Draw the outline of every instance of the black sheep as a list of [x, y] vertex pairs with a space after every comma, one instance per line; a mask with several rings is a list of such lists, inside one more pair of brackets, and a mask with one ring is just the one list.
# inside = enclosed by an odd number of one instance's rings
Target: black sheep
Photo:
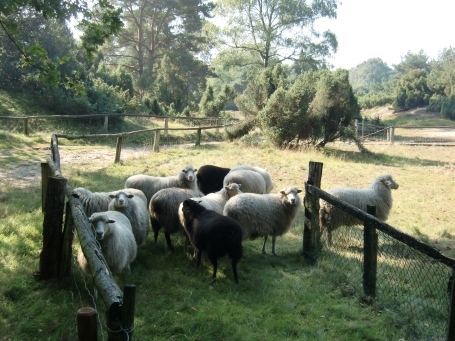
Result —
[[202, 252], [206, 252], [208, 258], [213, 266], [213, 281], [216, 281], [217, 263], [217, 259], [227, 254], [231, 260], [235, 282], [238, 283], [237, 268], [237, 264], [242, 257], [243, 252], [242, 243], [242, 229], [239, 223], [235, 219], [224, 216], [214, 211], [207, 209], [195, 201], [188, 199], [182, 202], [184, 228], [193, 246], [198, 250], [197, 265], [199, 268], [201, 261], [201, 256]]
[[224, 178], [230, 170], [229, 168], [225, 168], [212, 165], [204, 165], [198, 169], [196, 176], [197, 178], [197, 184], [200, 191], [205, 195], [219, 191], [223, 188], [223, 182]]

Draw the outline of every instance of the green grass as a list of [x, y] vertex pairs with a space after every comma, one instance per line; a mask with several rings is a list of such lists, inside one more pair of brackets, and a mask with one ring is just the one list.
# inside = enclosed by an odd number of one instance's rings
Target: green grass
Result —
[[[302, 247], [303, 212], [301, 211], [289, 233], [277, 240], [277, 257], [271, 256], [269, 244], [266, 255], [260, 254], [262, 240], [244, 241], [244, 257], [238, 266], [240, 284], [234, 283], [228, 258], [221, 259], [217, 283], [210, 285], [212, 267], [205, 257], [199, 270], [183, 249], [184, 239], [179, 234], [171, 237], [176, 248], [174, 255], [167, 253], [162, 233], [154, 246], [152, 235], [140, 249], [130, 274], [115, 277], [120, 287], [133, 282], [137, 287], [134, 340], [388, 340], [411, 339], [405, 317], [379, 305], [366, 306], [359, 291], [347, 296], [342, 287], [344, 276], [334, 271], [334, 265], [325, 261], [318, 266], [308, 266], [301, 257]], [[182, 149], [170, 149], [154, 154], [142, 154], [113, 165], [112, 161], [62, 164], [63, 173], [72, 187], [84, 186], [94, 191], [106, 191], [121, 188], [128, 175], [140, 173], [162, 176], [175, 174], [183, 165], [192, 164], [197, 167], [208, 164], [230, 167], [240, 164], [257, 165], [268, 169], [275, 183], [274, 192], [286, 185], [295, 184], [302, 188], [308, 176], [308, 161], [323, 162], [322, 190], [337, 186], [366, 187], [377, 174], [391, 172], [401, 188], [393, 192], [394, 204], [388, 223], [442, 249], [447, 254], [453, 257], [455, 230], [453, 223], [455, 195], [453, 148], [374, 145], [366, 146], [374, 153], [370, 155], [360, 154], [354, 145], [332, 144], [322, 151], [310, 150], [301, 151], [277, 150], [262, 144], [256, 149], [235, 142]], [[30, 183], [25, 187], [14, 179], [1, 180], [0, 192], [6, 193], [6, 200], [0, 203], [0, 328], [3, 340], [77, 340], [75, 312], [82, 307], [96, 305], [104, 323], [104, 308], [102, 302], [93, 300], [86, 289], [91, 287], [91, 281], [74, 265], [71, 277], [64, 280], [37, 281], [32, 274], [39, 268], [42, 223], [40, 182]], [[46, 138], [26, 137], [1, 131], [0, 136], [0, 167], [10, 169], [32, 162], [44, 161]], [[65, 142], [61, 152], [70, 149], [88, 155], [100, 147], [75, 145]], [[79, 245], [75, 236], [75, 253]]]

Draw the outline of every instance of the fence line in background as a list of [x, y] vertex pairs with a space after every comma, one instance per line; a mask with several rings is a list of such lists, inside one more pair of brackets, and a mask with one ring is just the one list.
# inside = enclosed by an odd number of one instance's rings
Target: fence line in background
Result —
[[[69, 275], [71, 270], [72, 248], [72, 240], [73, 230], [76, 229], [80, 244], [90, 269], [96, 289], [104, 303], [106, 308], [106, 321], [109, 341], [118, 341], [131, 340], [134, 328], [135, 285], [126, 285], [123, 293], [117, 285], [95, 238], [91, 231], [91, 225], [86, 216], [79, 198], [73, 191], [61, 174], [60, 167], [60, 160], [57, 137], [53, 135], [51, 139], [51, 153], [46, 164], [42, 163], [42, 190], [44, 218], [43, 225], [43, 247], [40, 257], [40, 274], [42, 278], [62, 278]], [[91, 332], [91, 337], [96, 339], [96, 327]], [[65, 195], [68, 201], [65, 212], [63, 208], [65, 200]], [[65, 221], [63, 232], [61, 229], [64, 215]], [[84, 334], [83, 336], [79, 335], [79, 339], [88, 335]]]
[[[305, 184], [304, 206], [305, 210], [305, 222], [303, 234], [303, 256], [312, 264], [324, 262], [333, 267], [332, 271], [340, 271], [341, 284], [350, 287], [354, 293], [358, 282], [362, 284], [364, 303], [376, 302], [394, 312], [406, 320], [403, 324], [417, 340], [441, 338], [446, 335], [447, 340], [455, 340], [455, 286], [453, 282], [455, 271], [455, 260], [442, 254], [435, 248], [414, 238], [379, 220], [369, 213], [374, 212], [374, 207], [368, 207], [368, 214], [347, 203], [341, 201], [319, 188], [322, 175], [322, 163], [310, 162], [308, 180]], [[336, 229], [338, 244], [330, 247], [323, 247], [323, 240], [319, 224], [319, 199], [329, 202], [336, 209], [341, 210], [364, 222], [364, 228], [346, 228], [346, 232], [341, 232], [344, 228]], [[339, 260], [339, 264], [334, 264]]]

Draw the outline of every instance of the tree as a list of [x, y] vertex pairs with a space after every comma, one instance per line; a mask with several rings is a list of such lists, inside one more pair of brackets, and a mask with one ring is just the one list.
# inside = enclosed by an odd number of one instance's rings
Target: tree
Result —
[[349, 77], [350, 83], [354, 91], [359, 90], [363, 92], [363, 93], [378, 92], [378, 90], [382, 90], [382, 84], [390, 79], [393, 74], [393, 70], [380, 58], [371, 58], [366, 61], [349, 70]]
[[401, 77], [397, 82], [395, 89], [396, 94], [396, 98], [393, 103], [394, 112], [401, 111], [427, 105], [429, 104], [429, 100], [432, 94], [431, 90], [427, 87], [427, 74], [425, 70], [421, 69], [413, 69]]
[[239, 109], [246, 116], [256, 116], [260, 110], [261, 110], [265, 107], [270, 96], [280, 87], [287, 88], [288, 84], [287, 77], [287, 71], [280, 62], [274, 66], [263, 69], [260, 72], [252, 70], [248, 76], [248, 83], [244, 92], [235, 99], [235, 103]]
[[337, 0], [323, 0], [313, 1], [309, 4], [303, 0], [219, 0], [217, 4], [217, 15], [225, 19], [226, 23], [222, 29], [222, 35], [221, 44], [233, 48], [243, 50], [255, 56], [257, 60], [261, 61], [263, 67], [267, 68], [271, 60], [281, 61], [288, 60], [309, 60], [315, 57], [322, 58], [329, 56], [331, 52], [336, 52], [337, 42], [335, 35], [329, 31], [321, 32], [316, 31], [312, 23], [319, 18], [336, 18]]
[[287, 146], [293, 140], [298, 138], [310, 144], [322, 146], [338, 138], [352, 138], [348, 128], [354, 116], [359, 114], [360, 109], [349, 82], [347, 70], [340, 69], [334, 72], [324, 69], [314, 72], [310, 71], [302, 73], [288, 90], [281, 87], [271, 96], [263, 110], [261, 110], [257, 117], [266, 137], [275, 145], [281, 147]]
[[6, 34], [9, 39], [21, 53], [23, 65], [30, 66], [38, 70], [41, 74], [41, 78], [51, 84], [61, 81], [58, 71], [58, 64], [64, 60], [54, 61], [50, 58], [46, 49], [41, 45], [32, 41], [22, 41], [14, 36], [18, 34], [17, 27], [17, 18], [16, 13], [32, 11], [37, 14], [41, 15], [46, 20], [54, 19], [60, 21], [66, 21], [72, 18], [77, 18], [80, 14], [83, 18], [79, 26], [84, 30], [81, 39], [82, 46], [90, 59], [99, 46], [110, 36], [117, 33], [122, 24], [120, 17], [121, 10], [112, 6], [109, 1], [101, 0], [95, 3], [95, 6], [90, 6], [92, 2], [82, 0], [77, 2], [69, 0], [60, 1], [52, 0], [7, 0], [2, 2], [0, 9], [0, 26]]
[[405, 74], [412, 70], [419, 69], [423, 70], [427, 73], [430, 73], [429, 58], [422, 49], [417, 53], [413, 53], [409, 50], [404, 57], [401, 57], [401, 62], [394, 66], [396, 71], [401, 74]]
[[229, 86], [225, 86], [215, 99], [213, 88], [209, 85], [203, 95], [199, 104], [200, 115], [206, 117], [219, 117], [221, 112], [225, 106], [228, 101], [234, 99], [235, 92]]
[[125, 26], [105, 49], [105, 53], [111, 63], [124, 65], [136, 79], [140, 78], [145, 79], [143, 88], [149, 86], [152, 82], [156, 66], [165, 55], [172, 59], [172, 50], [188, 54], [195, 55], [203, 50], [202, 46], [205, 42], [205, 38], [200, 35], [205, 18], [210, 16], [213, 4], [199, 0], [173, 1], [147, 0], [128, 0], [126, 1], [117, 1], [118, 6], [123, 7]]

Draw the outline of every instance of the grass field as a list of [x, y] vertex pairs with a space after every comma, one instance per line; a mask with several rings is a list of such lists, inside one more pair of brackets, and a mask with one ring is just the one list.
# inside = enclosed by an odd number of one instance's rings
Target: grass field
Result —
[[[336, 278], [326, 266], [311, 267], [301, 258], [302, 246], [303, 212], [301, 211], [289, 233], [277, 240], [277, 257], [270, 255], [270, 245], [265, 256], [260, 253], [261, 240], [244, 241], [245, 257], [239, 264], [239, 284], [235, 286], [228, 258], [221, 261], [218, 281], [210, 286], [211, 265], [205, 258], [199, 270], [183, 249], [184, 238], [178, 235], [172, 236], [176, 249], [174, 254], [167, 253], [162, 234], [155, 246], [151, 237], [139, 250], [130, 275], [122, 275], [116, 278], [120, 287], [128, 283], [137, 284], [135, 340], [142, 340], [368, 340], [396, 340], [409, 338], [404, 319], [385, 309], [364, 304], [357, 295], [345, 296]], [[454, 148], [369, 145], [371, 155], [362, 154], [352, 145], [335, 143], [322, 151], [307, 150], [303, 151], [276, 150], [271, 148], [250, 148], [235, 142], [182, 149], [170, 149], [162, 153], [136, 156], [113, 165], [111, 161], [62, 163], [62, 172], [72, 187], [84, 186], [96, 192], [121, 188], [127, 176], [138, 172], [164, 176], [174, 174], [184, 165], [216, 164], [227, 168], [239, 164], [258, 165], [269, 170], [275, 183], [275, 191], [286, 185], [296, 185], [302, 188], [307, 178], [309, 161], [324, 162], [322, 189], [338, 186], [366, 187], [377, 174], [391, 173], [401, 187], [394, 194], [394, 206], [388, 223], [439, 248], [449, 256], [453, 256], [455, 229], [453, 225], [455, 184]], [[42, 220], [39, 181], [20, 187], [12, 179], [0, 188], [4, 198], [0, 206], [0, 325], [3, 340], [77, 340], [75, 313], [80, 307], [97, 304], [100, 312], [104, 309], [100, 301], [94, 302], [85, 287], [91, 283], [75, 265], [70, 278], [62, 281], [36, 281], [32, 273], [39, 268]], [[27, 138], [2, 132], [0, 149], [10, 151], [1, 161], [7, 160], [9, 167], [37, 161], [36, 148], [40, 149], [46, 141], [37, 137]], [[79, 148], [81, 155], [90, 155], [92, 146], [74, 146], [73, 150]], [[100, 332], [99, 339], [108, 338]], [[61, 147], [63, 159], [66, 147]]]
[[[155, 246], [150, 235], [146, 244], [140, 247], [130, 275], [115, 277], [120, 287], [130, 283], [137, 284], [134, 340], [413, 340], [406, 326], [406, 318], [378, 305], [365, 305], [359, 294], [346, 295], [339, 279], [326, 264], [309, 267], [302, 258], [302, 234], [304, 217], [301, 211], [290, 232], [277, 240], [277, 256], [272, 256], [268, 245], [266, 256], [260, 253], [262, 240], [244, 241], [244, 257], [238, 267], [240, 284], [234, 283], [228, 259], [221, 259], [217, 283], [210, 285], [212, 267], [205, 257], [199, 270], [183, 249], [184, 239], [179, 235], [171, 236], [177, 252], [168, 254], [162, 234]], [[66, 142], [61, 148], [62, 172], [72, 187], [84, 186], [94, 191], [106, 191], [122, 188], [128, 175], [140, 173], [162, 176], [175, 174], [183, 165], [192, 164], [197, 167], [208, 164], [230, 167], [240, 164], [249, 164], [264, 167], [270, 172], [275, 184], [274, 193], [286, 185], [296, 185], [303, 189], [308, 173], [309, 161], [323, 162], [322, 190], [337, 186], [365, 187], [380, 173], [391, 173], [401, 187], [393, 192], [394, 203], [388, 224], [435, 246], [448, 256], [455, 257], [455, 228], [453, 221], [455, 202], [455, 165], [453, 148], [379, 145], [368, 145], [371, 155], [361, 153], [351, 144], [331, 144], [323, 150], [278, 150], [265, 146], [249, 147], [239, 143], [224, 143], [181, 149], [169, 149], [156, 154], [143, 152], [115, 164], [111, 158], [90, 157], [92, 150], [98, 150], [99, 146], [69, 146]], [[96, 306], [104, 324], [103, 302], [93, 300], [88, 291], [91, 281], [74, 265], [71, 277], [64, 280], [36, 281], [32, 274], [39, 268], [42, 222], [39, 162], [44, 160], [48, 138], [39, 136], [25, 137], [0, 131], [0, 161], [3, 169], [19, 169], [30, 164], [36, 168], [35, 175], [26, 179], [1, 178], [0, 229], [0, 340], [77, 340], [75, 312], [83, 306]], [[115, 145], [104, 145], [103, 150], [111, 156], [115, 152]], [[99, 340], [107, 340], [107, 334], [99, 331]], [[78, 246], [76, 236], [75, 253]]]

